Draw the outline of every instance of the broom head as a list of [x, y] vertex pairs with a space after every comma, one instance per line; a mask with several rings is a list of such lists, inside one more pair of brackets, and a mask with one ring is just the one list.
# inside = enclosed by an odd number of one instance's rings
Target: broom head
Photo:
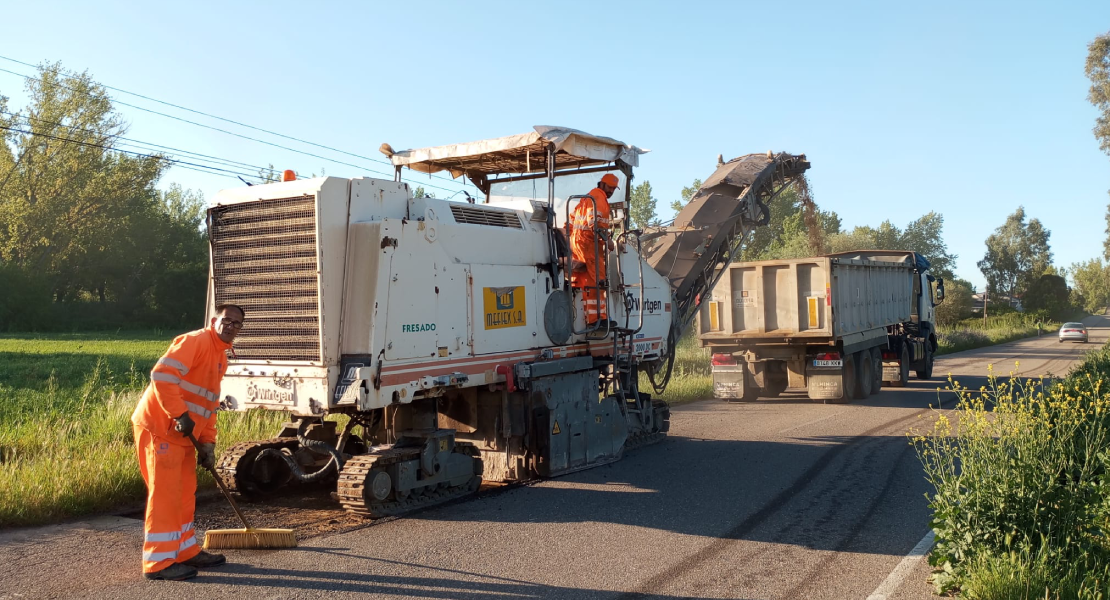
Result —
[[206, 531], [204, 545], [204, 549], [268, 549], [297, 547], [296, 533], [291, 529], [222, 529]]

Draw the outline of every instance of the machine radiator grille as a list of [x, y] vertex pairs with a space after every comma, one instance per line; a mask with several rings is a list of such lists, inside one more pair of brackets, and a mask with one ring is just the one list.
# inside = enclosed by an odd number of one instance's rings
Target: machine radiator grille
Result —
[[481, 208], [465, 204], [451, 204], [451, 210], [456, 223], [524, 229], [516, 213], [508, 211], [496, 210]]
[[209, 221], [209, 231], [212, 248], [215, 302], [241, 305], [246, 311], [245, 323], [235, 342], [236, 357], [242, 359], [298, 360], [321, 361], [320, 340], [315, 197], [308, 196], [242, 203], [213, 209]]

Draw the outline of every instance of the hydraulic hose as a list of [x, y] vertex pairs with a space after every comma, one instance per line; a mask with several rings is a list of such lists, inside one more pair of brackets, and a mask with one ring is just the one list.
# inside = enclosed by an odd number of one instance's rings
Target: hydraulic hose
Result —
[[320, 469], [311, 473], [305, 473], [301, 466], [291, 455], [272, 448], [260, 451], [256, 460], [260, 460], [265, 456], [275, 455], [281, 458], [288, 466], [293, 476], [301, 483], [313, 483], [321, 480], [333, 473], [338, 473], [342, 468], [345, 462], [341, 454], [329, 444], [323, 441], [306, 438], [306, 432], [309, 420], [302, 419], [297, 430], [297, 438], [300, 445], [311, 452], [320, 455], [331, 455], [329, 461]]

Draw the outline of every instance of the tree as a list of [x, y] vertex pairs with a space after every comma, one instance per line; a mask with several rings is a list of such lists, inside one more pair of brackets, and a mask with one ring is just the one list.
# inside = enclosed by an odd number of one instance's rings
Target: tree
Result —
[[658, 221], [656, 214], [657, 200], [652, 194], [652, 187], [649, 181], [645, 180], [644, 182], [634, 187], [629, 200], [629, 216], [633, 228], [641, 229], [657, 225]]
[[953, 276], [952, 267], [957, 256], [948, 252], [943, 233], [943, 215], [935, 212], [930, 212], [908, 224], [903, 231], [888, 220], [884, 221], [876, 228], [868, 226], [857, 226], [851, 232], [839, 233], [829, 236], [829, 247], [831, 252], [874, 249], [913, 251], [926, 257], [930, 262], [930, 271], [937, 276], [951, 280]]
[[1106, 224], [1107, 225], [1105, 231], [1107, 237], [1103, 240], [1103, 258], [1108, 261], [1110, 261], [1110, 205], [1107, 205], [1107, 212], [1105, 216]]
[[30, 105], [8, 117], [3, 137], [6, 152], [0, 154], [0, 173], [4, 173], [0, 193], [0, 259], [46, 276], [59, 303], [85, 290], [105, 300], [110, 285], [119, 288], [142, 268], [142, 253], [123, 243], [145, 236], [155, 202], [154, 184], [167, 164], [158, 156], [135, 157], [111, 150], [116, 139], [127, 131], [121, 119], [114, 111], [105, 90], [86, 73], [75, 74], [63, 71], [58, 63], [39, 66], [39, 77], [26, 80]]
[[1071, 312], [1072, 307], [1070, 303], [1070, 291], [1064, 278], [1054, 274], [1045, 274], [1035, 280], [1026, 291], [1022, 300], [1023, 309], [1027, 311], [1045, 310], [1052, 318], [1066, 318], [1067, 314]]
[[798, 258], [825, 254], [829, 252], [828, 241], [832, 235], [839, 233], [840, 227], [840, 217], [834, 212], [823, 211], [814, 206], [810, 215], [806, 214], [807, 209], [799, 193], [792, 187], [780, 193], [769, 205], [771, 212], [771, 220], [767, 227], [756, 228], [748, 245], [742, 253], [742, 260], [764, 260]]
[[1104, 308], [1110, 305], [1110, 264], [1104, 264], [1101, 259], [1096, 258], [1083, 262], [1073, 264], [1069, 270], [1073, 283], [1073, 289], [1072, 300], [1082, 300], [1081, 308], [1092, 313], [1101, 313]]
[[413, 198], [435, 198], [434, 192], [426, 192], [422, 186], [418, 186], [413, 193]]
[[[105, 90], [86, 73], [69, 73], [56, 63], [39, 66], [39, 77], [27, 80], [28, 105], [20, 111], [0, 114], [0, 182], [0, 290], [14, 282], [20, 289], [20, 307], [34, 301], [48, 306], [46, 310], [0, 309], [1, 326], [7, 329], [82, 326], [89, 324], [84, 314], [111, 315], [113, 320], [96, 322], [98, 326], [153, 325], [172, 327], [201, 324], [207, 275], [208, 249], [204, 224], [205, 207], [202, 195], [174, 186], [159, 192], [154, 186], [168, 163], [160, 156], [135, 156], [115, 149], [115, 141], [126, 132], [126, 124], [114, 110]], [[61, 308], [90, 301], [104, 307], [92, 312], [86, 304], [71, 310]], [[6, 98], [0, 97], [0, 110], [6, 111]]]
[[1095, 38], [1088, 46], [1088, 54], [1085, 66], [1085, 74], [1091, 82], [1088, 99], [1099, 112], [1093, 132], [1102, 150], [1110, 155], [1110, 32]]
[[1024, 208], [1020, 206], [986, 241], [987, 253], [977, 264], [984, 275], [992, 292], [1013, 297], [1023, 294], [1031, 283], [1044, 274], [1051, 265], [1052, 255], [1049, 245], [1050, 232], [1036, 219], [1026, 220]]
[[945, 300], [935, 307], [938, 325], [953, 325], [963, 319], [970, 317], [973, 304], [974, 287], [969, 282], [956, 278], [945, 281]]
[[693, 196], [700, 188], [702, 184], [702, 180], [695, 178], [691, 186], [685, 187], [681, 190], [681, 200], [675, 200], [671, 202], [671, 207], [677, 215], [689, 202]]
[[259, 168], [257, 177], [260, 181], [260, 184], [266, 184], [280, 182], [282, 178], [280, 173], [276, 171], [273, 164], [269, 163], [266, 168]]

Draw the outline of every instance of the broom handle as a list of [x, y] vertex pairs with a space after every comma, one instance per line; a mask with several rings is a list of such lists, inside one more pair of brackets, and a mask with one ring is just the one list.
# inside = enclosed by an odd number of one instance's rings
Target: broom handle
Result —
[[[222, 479], [213, 466], [207, 467], [207, 469], [211, 474], [219, 487], [242, 523], [247, 530], [253, 529], [241, 511]], [[199, 454], [202, 450], [198, 441], [190, 432], [187, 437], [193, 444]]]

